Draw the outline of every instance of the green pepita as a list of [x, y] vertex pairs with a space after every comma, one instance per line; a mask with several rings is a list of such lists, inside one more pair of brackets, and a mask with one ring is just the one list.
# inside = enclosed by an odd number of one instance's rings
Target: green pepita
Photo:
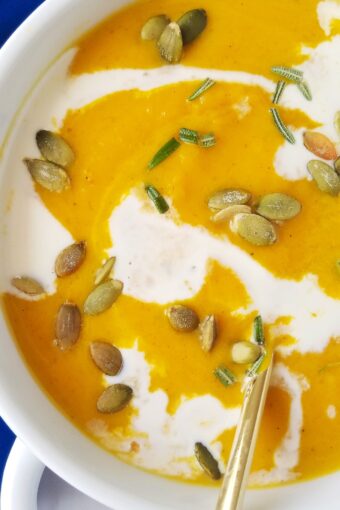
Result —
[[276, 232], [274, 226], [266, 219], [261, 216], [254, 214], [241, 213], [234, 216], [230, 223], [231, 230], [239, 235], [244, 239], [254, 245], [261, 246], [265, 246], [270, 245], [276, 242], [277, 238]]
[[324, 162], [319, 160], [312, 160], [308, 162], [307, 167], [309, 172], [312, 176], [316, 183], [320, 191], [327, 193], [334, 196], [338, 195], [340, 191], [340, 179], [337, 173], [331, 166]]
[[86, 300], [84, 304], [84, 313], [88, 315], [97, 315], [109, 309], [118, 298], [121, 294], [123, 289], [123, 283], [118, 280], [109, 280], [103, 283], [102, 283], [95, 288], [89, 295]]
[[251, 213], [251, 207], [246, 205], [232, 205], [223, 209], [222, 209], [214, 214], [211, 218], [212, 221], [217, 222], [221, 222], [229, 220], [234, 216], [237, 214], [242, 213]]
[[195, 443], [195, 455], [200, 465], [207, 475], [214, 480], [217, 480], [221, 478], [221, 474], [218, 463], [206, 446], [199, 442]]
[[209, 352], [212, 348], [215, 341], [217, 337], [217, 324], [214, 315], [208, 315], [203, 319], [199, 325], [199, 336], [202, 350], [205, 352]]
[[186, 306], [180, 305], [175, 305], [167, 309], [166, 313], [168, 317], [171, 326], [176, 330], [182, 332], [190, 332], [194, 330], [198, 327], [199, 323], [199, 319], [195, 311], [190, 308]]
[[37, 145], [43, 157], [49, 161], [58, 165], [62, 167], [69, 167], [74, 161], [75, 155], [72, 149], [68, 143], [59, 135], [50, 131], [46, 130], [39, 130], [36, 135], [36, 139]]
[[46, 189], [52, 192], [61, 192], [70, 187], [70, 180], [68, 175], [64, 169], [57, 165], [48, 161], [45, 161], [37, 159], [30, 159], [26, 158], [24, 161], [34, 181], [39, 184]]
[[55, 263], [55, 272], [58, 277], [64, 277], [76, 272], [83, 262], [85, 258], [86, 252], [86, 244], [82, 241], [71, 245], [64, 249], [58, 256]]
[[128, 405], [131, 400], [133, 396], [133, 392], [132, 388], [124, 384], [115, 384], [106, 388], [99, 398], [97, 402], [97, 407], [98, 411], [102, 413], [109, 414], [115, 413], [122, 410]]
[[260, 200], [256, 210], [257, 213], [266, 218], [272, 220], [287, 220], [292, 218], [296, 216], [301, 211], [301, 206], [298, 200], [293, 197], [286, 194], [280, 193], [272, 193], [262, 197]]
[[144, 40], [158, 40], [166, 26], [171, 22], [170, 18], [163, 14], [155, 16], [149, 18], [143, 26], [141, 32], [141, 38]]
[[182, 54], [183, 46], [183, 42], [180, 28], [178, 24], [174, 22], [172, 22], [164, 29], [158, 41], [158, 46], [160, 53], [161, 57], [168, 62], [174, 64], [179, 62], [181, 58]]
[[11, 283], [16, 289], [23, 293], [31, 296], [35, 296], [43, 294], [45, 292], [44, 289], [41, 284], [34, 279], [29, 277], [23, 276], [21, 277], [16, 277], [12, 278]]
[[207, 24], [207, 12], [203, 9], [194, 9], [185, 13], [177, 22], [181, 30], [184, 45], [188, 44], [195, 40], [202, 32], [205, 28]]
[[116, 257], [110, 257], [110, 258], [106, 260], [104, 264], [96, 271], [94, 283], [96, 285], [98, 285], [105, 281], [110, 275], [116, 260]]
[[110, 376], [114, 376], [118, 374], [121, 369], [123, 364], [123, 360], [122, 355], [119, 349], [110, 343], [105, 341], [99, 340], [91, 343], [90, 348], [90, 352], [92, 359], [97, 367], [104, 373]]
[[224, 209], [229, 206], [234, 205], [242, 205], [248, 203], [252, 195], [247, 191], [243, 189], [235, 189], [231, 188], [229, 189], [225, 189], [215, 192], [209, 199], [208, 206], [212, 211]]
[[57, 316], [55, 329], [56, 341], [56, 345], [62, 350], [67, 350], [71, 348], [77, 341], [80, 335], [81, 325], [81, 316], [79, 308], [75, 304], [67, 303], [60, 306]]
[[258, 359], [262, 352], [261, 348], [258, 344], [245, 341], [241, 341], [233, 344], [231, 351], [231, 356], [234, 363], [241, 364], [245, 364], [254, 363]]

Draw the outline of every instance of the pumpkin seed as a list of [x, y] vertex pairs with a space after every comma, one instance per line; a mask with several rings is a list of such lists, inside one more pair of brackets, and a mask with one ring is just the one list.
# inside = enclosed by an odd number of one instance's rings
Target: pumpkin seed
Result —
[[50, 162], [37, 159], [30, 159], [26, 158], [24, 161], [34, 181], [39, 184], [46, 189], [52, 192], [61, 192], [70, 187], [70, 180], [68, 175], [64, 169], [59, 166], [55, 164]]
[[216, 222], [220, 222], [224, 221], [229, 220], [236, 214], [241, 213], [251, 213], [251, 207], [246, 205], [232, 205], [223, 209], [222, 209], [214, 214], [211, 218], [212, 221]]
[[171, 22], [170, 18], [163, 14], [155, 16], [149, 18], [143, 26], [141, 32], [141, 38], [144, 40], [158, 40], [166, 26]]
[[158, 46], [160, 53], [161, 57], [165, 60], [170, 63], [178, 63], [181, 59], [183, 47], [183, 42], [180, 28], [177, 23], [173, 22], [166, 26], [158, 41]]
[[86, 300], [84, 304], [84, 313], [88, 315], [97, 315], [109, 309], [118, 298], [121, 294], [123, 289], [123, 283], [118, 280], [108, 280], [95, 288], [89, 295]]
[[339, 176], [340, 172], [340, 157], [339, 157], [335, 160], [334, 164], [334, 168], [335, 170], [338, 174]]
[[97, 408], [99, 412], [108, 414], [115, 413], [123, 409], [128, 405], [131, 400], [133, 396], [133, 392], [132, 388], [124, 384], [115, 384], [106, 388], [99, 398], [97, 402]]
[[245, 364], [254, 363], [258, 359], [262, 352], [261, 348], [258, 344], [245, 341], [241, 341], [233, 344], [231, 351], [231, 356], [234, 363], [241, 364]]
[[38, 283], [35, 279], [28, 277], [23, 276], [21, 277], [16, 277], [12, 278], [11, 283], [15, 288], [23, 293], [28, 295], [35, 296], [43, 294], [45, 292], [44, 289], [39, 282]]
[[55, 272], [58, 277], [64, 277], [76, 272], [83, 262], [85, 258], [86, 252], [86, 244], [82, 241], [83, 242], [74, 243], [69, 246], [63, 250], [58, 256], [55, 263]]
[[320, 190], [331, 195], [336, 196], [340, 193], [340, 179], [337, 173], [331, 166], [324, 162], [319, 160], [312, 160], [308, 162], [307, 167], [309, 172], [312, 176]]
[[319, 157], [323, 159], [330, 160], [335, 160], [337, 157], [336, 149], [332, 141], [323, 134], [318, 132], [310, 131], [306, 131], [303, 135], [304, 144], [307, 149], [314, 154]]
[[261, 246], [266, 246], [275, 243], [277, 239], [275, 228], [269, 221], [261, 216], [254, 214], [242, 213], [234, 216], [230, 223], [231, 230], [237, 233], [244, 239], [254, 245]]
[[200, 465], [207, 475], [213, 479], [213, 480], [217, 480], [221, 478], [221, 474], [218, 463], [209, 450], [202, 443], [198, 442], [195, 445], [195, 455]]
[[60, 306], [57, 316], [55, 332], [56, 336], [56, 345], [62, 350], [66, 350], [72, 347], [77, 341], [79, 339], [81, 327], [81, 316], [79, 308], [75, 304], [67, 303]]
[[205, 28], [207, 24], [207, 12], [203, 9], [194, 9], [185, 13], [177, 22], [180, 28], [182, 35], [184, 45], [188, 44], [195, 40], [202, 32]]
[[116, 257], [110, 257], [110, 258], [106, 260], [102, 267], [97, 270], [95, 276], [94, 285], [98, 285], [103, 282], [109, 277], [115, 263], [116, 259]]
[[199, 323], [199, 319], [195, 311], [190, 308], [186, 306], [180, 305], [174, 305], [167, 310], [167, 314], [170, 324], [175, 330], [183, 332], [190, 332], [194, 330], [198, 327]]
[[231, 188], [229, 189], [225, 189], [215, 192], [209, 199], [208, 206], [212, 211], [224, 209], [229, 206], [234, 205], [242, 205], [248, 203], [252, 195], [247, 191], [243, 189], [235, 189]]
[[262, 197], [256, 209], [257, 213], [266, 218], [272, 220], [287, 220], [292, 218], [296, 216], [300, 212], [301, 208], [299, 201], [292, 197], [286, 194], [280, 193], [272, 193]]
[[96, 365], [101, 371], [110, 376], [117, 375], [120, 371], [122, 367], [123, 363], [122, 355], [119, 349], [110, 343], [103, 341], [98, 341], [91, 342], [90, 348], [90, 352], [92, 359]]
[[50, 131], [46, 130], [39, 130], [36, 135], [36, 139], [37, 145], [43, 157], [49, 161], [58, 165], [62, 167], [69, 167], [74, 161], [75, 155], [72, 149], [68, 143], [59, 135]]
[[337, 111], [334, 118], [334, 125], [337, 133], [340, 138], [340, 111]]
[[215, 341], [217, 337], [217, 324], [214, 315], [207, 315], [201, 322], [199, 326], [200, 334], [199, 336], [202, 349], [205, 352], [209, 352], [212, 348]]

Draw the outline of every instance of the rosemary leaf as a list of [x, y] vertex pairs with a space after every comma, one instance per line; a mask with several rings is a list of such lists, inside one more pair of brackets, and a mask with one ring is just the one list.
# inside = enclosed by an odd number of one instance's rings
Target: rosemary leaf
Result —
[[200, 135], [199, 139], [198, 140], [198, 144], [202, 147], [208, 148], [213, 146], [216, 145], [216, 139], [214, 134], [212, 133], [207, 133], [209, 134]]
[[259, 345], [264, 345], [265, 342], [263, 324], [262, 317], [259, 315], [255, 317], [254, 322], [254, 336], [255, 342]]
[[281, 97], [284, 89], [286, 85], [286, 82], [282, 80], [281, 80], [279, 81], [278, 81], [274, 95], [272, 101], [273, 104], [278, 104]]
[[217, 83], [213, 80], [209, 78], [206, 78], [198, 88], [189, 96], [188, 100], [191, 101], [195, 100], [214, 85]]
[[172, 154], [173, 152], [177, 150], [180, 145], [180, 142], [173, 137], [166, 144], [161, 147], [157, 153], [156, 153], [148, 164], [148, 169], [150, 170], [154, 168], [162, 162]]
[[198, 144], [199, 134], [197, 131], [186, 128], [181, 128], [179, 131], [179, 138], [181, 142], [189, 144]]
[[236, 381], [236, 377], [229, 369], [222, 365], [215, 369], [214, 374], [219, 381], [225, 386], [229, 386], [235, 383]]
[[270, 111], [273, 117], [274, 122], [277, 128], [285, 139], [290, 143], [293, 144], [295, 143], [295, 139], [294, 136], [290, 130], [284, 123], [282, 120], [280, 115], [276, 108], [271, 108]]
[[145, 189], [149, 197], [152, 201], [157, 209], [159, 213], [163, 214], [169, 210], [169, 206], [164, 198], [159, 192], [156, 188], [151, 185], [147, 185], [146, 184]]
[[260, 357], [255, 361], [251, 367], [247, 372], [247, 376], [250, 377], [254, 377], [258, 374], [259, 370], [262, 365], [266, 355], [265, 351], [264, 353], [262, 353]]
[[277, 74], [293, 82], [298, 83], [302, 81], [303, 77], [303, 72], [297, 69], [289, 67], [283, 66], [273, 66], [271, 69], [273, 73]]
[[310, 89], [308, 85], [305, 81], [301, 81], [303, 82], [297, 83], [297, 86], [301, 92], [304, 97], [309, 101], [313, 100], [312, 99], [312, 95]]

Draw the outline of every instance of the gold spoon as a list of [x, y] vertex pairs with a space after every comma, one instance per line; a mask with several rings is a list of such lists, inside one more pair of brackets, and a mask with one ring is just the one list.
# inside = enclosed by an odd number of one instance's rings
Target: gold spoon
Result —
[[239, 422], [237, 427], [233, 444], [216, 508], [216, 510], [241, 510], [253, 456], [263, 412], [269, 385], [273, 362], [273, 357], [272, 355], [267, 369], [249, 382], [246, 389]]

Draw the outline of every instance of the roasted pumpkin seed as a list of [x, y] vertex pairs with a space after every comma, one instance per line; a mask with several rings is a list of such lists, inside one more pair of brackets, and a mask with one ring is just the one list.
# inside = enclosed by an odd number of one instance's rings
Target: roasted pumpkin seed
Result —
[[170, 18], [163, 14], [155, 16], [149, 18], [143, 26], [141, 32], [141, 38], [144, 40], [158, 40], [166, 26], [171, 22]]
[[340, 174], [340, 157], [339, 157], [335, 160], [334, 164], [334, 168], [337, 173]]
[[182, 332], [190, 332], [194, 330], [198, 327], [199, 323], [199, 319], [195, 311], [190, 308], [186, 306], [180, 305], [174, 305], [169, 308], [166, 312], [171, 326], [176, 330]]
[[211, 218], [212, 221], [216, 222], [220, 222], [230, 220], [235, 214], [244, 213], [251, 213], [251, 207], [246, 205], [232, 205], [230, 206], [220, 210], [214, 214]]
[[110, 343], [102, 340], [98, 340], [91, 343], [90, 348], [90, 352], [92, 359], [98, 368], [103, 372], [108, 375], [112, 376], [117, 375], [120, 371], [123, 364], [123, 360], [122, 355], [119, 349]]
[[183, 42], [180, 28], [176, 22], [172, 22], [164, 29], [158, 41], [158, 46], [160, 53], [161, 57], [165, 60], [170, 63], [178, 63], [181, 59], [183, 47]]
[[262, 197], [257, 205], [256, 212], [262, 216], [268, 219], [273, 220], [287, 220], [292, 218], [296, 216], [301, 211], [301, 206], [298, 200], [293, 197], [286, 194], [280, 193], [272, 193]]
[[215, 341], [217, 337], [217, 324], [214, 315], [208, 315], [203, 319], [199, 325], [199, 336], [202, 350], [205, 352], [209, 352], [212, 348]]
[[218, 463], [206, 446], [199, 442], [195, 443], [195, 455], [200, 465], [207, 475], [214, 480], [217, 480], [221, 478], [221, 474]]
[[254, 214], [241, 213], [234, 216], [230, 223], [231, 230], [239, 235], [244, 239], [254, 245], [261, 246], [266, 246], [275, 243], [277, 239], [275, 228], [269, 221], [261, 216]]
[[309, 172], [312, 176], [320, 190], [331, 195], [336, 196], [340, 193], [340, 179], [337, 173], [331, 166], [324, 162], [319, 160], [312, 160], [308, 162], [307, 167]]
[[305, 131], [303, 135], [304, 144], [307, 149], [315, 155], [321, 158], [328, 160], [334, 160], [337, 158], [337, 154], [335, 146], [331, 140], [323, 134], [318, 132], [310, 131]]
[[207, 12], [203, 9], [194, 9], [185, 13], [177, 22], [180, 28], [182, 35], [184, 45], [188, 44], [195, 40], [202, 32], [205, 28], [207, 24]]
[[70, 180], [68, 175], [64, 169], [57, 165], [51, 162], [37, 159], [30, 159], [26, 158], [24, 161], [34, 181], [46, 189], [52, 192], [61, 192], [70, 187]]
[[99, 412], [108, 414], [115, 413], [122, 410], [128, 405], [131, 400], [133, 396], [133, 392], [132, 388], [124, 384], [115, 384], [106, 388], [99, 398], [97, 402], [97, 408]]
[[43, 294], [45, 292], [44, 289], [41, 284], [34, 279], [29, 277], [23, 276], [21, 277], [16, 277], [12, 278], [11, 283], [15, 288], [23, 293], [31, 296], [35, 296]]
[[228, 189], [224, 189], [216, 192], [209, 197], [208, 206], [212, 211], [224, 209], [229, 206], [234, 205], [242, 205], [248, 203], [252, 195], [247, 191], [243, 189], [235, 189], [232, 188]]
[[116, 260], [116, 257], [110, 257], [110, 258], [105, 261], [105, 262], [96, 272], [94, 283], [96, 285], [98, 285], [106, 280], [110, 275]]
[[69, 303], [67, 303], [60, 306], [57, 316], [55, 332], [56, 338], [56, 345], [62, 350], [66, 350], [72, 347], [77, 341], [79, 339], [81, 327], [81, 316], [80, 311], [77, 305]]
[[246, 341], [241, 341], [233, 344], [231, 351], [231, 356], [234, 363], [241, 364], [245, 364], [254, 363], [260, 356], [262, 351], [261, 347], [257, 344]]
[[334, 126], [339, 137], [340, 137], [340, 111], [337, 111], [334, 118]]
[[36, 139], [37, 145], [43, 157], [49, 161], [58, 165], [62, 167], [69, 167], [74, 161], [75, 155], [72, 149], [68, 143], [59, 135], [50, 131], [46, 130], [39, 130], [36, 135]]
[[97, 315], [109, 309], [118, 298], [121, 294], [123, 289], [123, 283], [118, 280], [109, 280], [103, 283], [102, 283], [95, 288], [89, 295], [86, 300], [84, 304], [84, 313], [88, 315]]
[[58, 277], [64, 277], [76, 272], [83, 262], [85, 258], [86, 252], [86, 244], [82, 241], [83, 242], [74, 243], [69, 246], [63, 250], [58, 256], [55, 263], [55, 272]]

